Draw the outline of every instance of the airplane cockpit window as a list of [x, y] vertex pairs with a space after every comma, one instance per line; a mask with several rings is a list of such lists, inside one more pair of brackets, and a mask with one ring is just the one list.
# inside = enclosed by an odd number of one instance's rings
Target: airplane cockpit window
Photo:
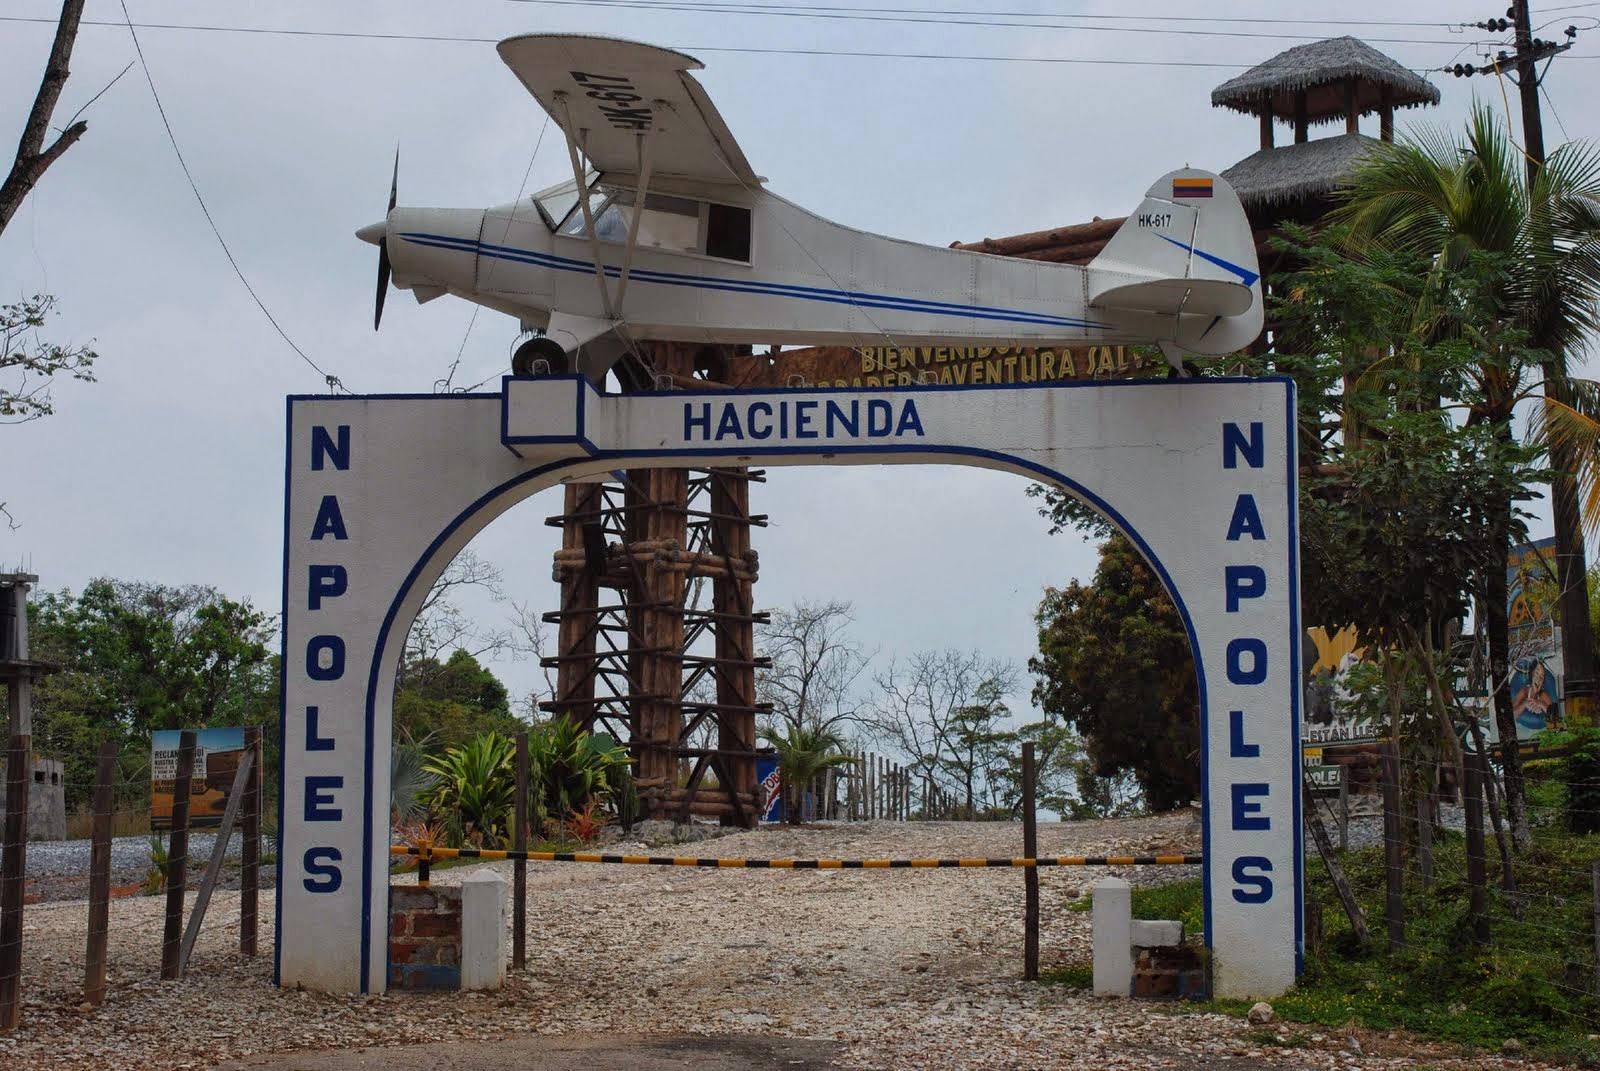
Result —
[[[532, 199], [544, 218], [547, 225], [553, 229], [558, 228], [578, 203], [578, 187], [576, 182], [569, 180], [534, 194]], [[592, 171], [585, 176], [585, 186], [591, 186], [596, 175]]]
[[[747, 208], [716, 204], [660, 193], [647, 193], [642, 210], [638, 208], [636, 191], [602, 183], [592, 186], [587, 193], [596, 236], [604, 242], [625, 243], [637, 212], [637, 245], [641, 248], [701, 254], [749, 264], [750, 260], [751, 211]], [[560, 219], [552, 225], [560, 235], [583, 238], [589, 234], [574, 186], [550, 190], [550, 209], [565, 207], [564, 220], [550, 210], [547, 219]]]

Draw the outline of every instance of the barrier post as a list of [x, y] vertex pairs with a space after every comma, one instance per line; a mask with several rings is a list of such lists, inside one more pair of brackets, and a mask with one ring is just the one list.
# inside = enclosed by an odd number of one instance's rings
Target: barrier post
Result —
[[107, 739], [100, 745], [92, 803], [93, 820], [90, 865], [89, 909], [85, 963], [84, 1001], [93, 1007], [102, 1004], [106, 994], [108, 918], [110, 883], [113, 790], [117, 753], [116, 743]]
[[[519, 731], [515, 740], [516, 788], [513, 830], [514, 850], [526, 853], [528, 845], [527, 830], [529, 802], [529, 739], [527, 730]], [[513, 864], [512, 969], [521, 970], [525, 967], [526, 923], [526, 874], [527, 862], [525, 858], [517, 858]]]
[[1098, 996], [1130, 997], [1132, 984], [1131, 917], [1131, 886], [1126, 880], [1107, 876], [1093, 886], [1091, 911], [1093, 992]]
[[[1029, 867], [1024, 870], [1025, 894], [1025, 932], [1024, 981], [1038, 980], [1039, 960], [1039, 881], [1037, 867]], [[1035, 797], [1035, 744], [1030, 741], [1022, 744], [1022, 778], [1023, 856], [1031, 860], [1037, 857], [1037, 839]]]
[[164, 980], [177, 980], [180, 975], [180, 959], [188, 845], [190, 795], [197, 737], [193, 730], [185, 730], [181, 733], [176, 779], [174, 785], [168, 855], [168, 885], [160, 978]]

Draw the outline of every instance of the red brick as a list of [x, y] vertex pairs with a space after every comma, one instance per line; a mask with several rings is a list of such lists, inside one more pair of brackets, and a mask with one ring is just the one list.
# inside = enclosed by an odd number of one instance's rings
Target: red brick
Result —
[[389, 948], [389, 958], [391, 963], [408, 963], [416, 946], [407, 943], [391, 942]]
[[415, 937], [442, 938], [454, 938], [459, 940], [461, 931], [461, 920], [459, 915], [419, 914], [412, 917], [410, 934]]
[[403, 936], [410, 933], [410, 920], [412, 916], [408, 913], [398, 912], [391, 915], [391, 936]]

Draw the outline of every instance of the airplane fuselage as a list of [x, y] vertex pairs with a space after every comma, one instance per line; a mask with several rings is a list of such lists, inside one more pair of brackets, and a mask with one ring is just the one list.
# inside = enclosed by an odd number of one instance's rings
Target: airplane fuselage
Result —
[[[1091, 269], [913, 243], [849, 228], [816, 215], [762, 188], [714, 187], [653, 177], [649, 192], [723, 213], [748, 212], [747, 239], [730, 250], [748, 259], [659, 247], [641, 236], [630, 255], [620, 232], [598, 242], [569, 222], [575, 233], [559, 233], [530, 200], [483, 210], [395, 209], [387, 219], [388, 246], [396, 285], [416, 290], [421, 300], [445, 291], [519, 318], [527, 326], [544, 330], [555, 312], [599, 321], [619, 320], [634, 339], [731, 344], [938, 345], [959, 342], [1002, 346], [1097, 343], [1139, 343], [1165, 337], [1186, 345], [1204, 336], [1204, 352], [1230, 352], [1254, 339], [1259, 320], [1091, 307], [1089, 301]], [[605, 176], [608, 186], [630, 188], [637, 183], [630, 176]], [[603, 296], [595, 268], [597, 249], [606, 277]], [[701, 248], [705, 248], [705, 208], [700, 207]]]

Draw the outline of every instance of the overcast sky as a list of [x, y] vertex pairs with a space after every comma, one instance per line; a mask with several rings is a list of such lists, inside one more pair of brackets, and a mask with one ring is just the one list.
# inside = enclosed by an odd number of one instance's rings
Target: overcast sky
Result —
[[[238, 4], [176, 0], [128, 0], [134, 22], [495, 39], [538, 30], [606, 33], [681, 48], [706, 62], [699, 76], [756, 169], [775, 191], [846, 224], [940, 245], [1125, 214], [1154, 177], [1183, 164], [1221, 171], [1257, 148], [1257, 120], [1208, 106], [1212, 87], [1278, 51], [1317, 37], [1353, 33], [1417, 71], [1472, 60], [1484, 33], [1448, 29], [1448, 23], [1502, 14], [1496, 3], [1228, 3], [1227, 18], [1328, 22], [1092, 21], [1054, 30], [777, 16], [509, 0]], [[0, 494], [21, 527], [0, 533], [0, 564], [25, 563], [47, 586], [79, 588], [95, 575], [213, 586], [278, 611], [281, 553], [283, 395], [321, 391], [324, 383], [275, 333], [228, 265], [180, 169], [138, 65], [87, 111], [88, 133], [49, 172], [0, 241], [0, 301], [48, 291], [63, 305], [49, 332], [57, 342], [94, 341], [99, 383], [60, 385], [53, 418], [0, 431]], [[381, 334], [370, 329], [376, 254], [351, 232], [383, 216], [393, 152], [400, 145], [400, 204], [481, 207], [516, 195], [545, 117], [487, 43], [244, 34], [147, 27], [138, 34], [172, 129], [219, 227], [264, 303], [309, 357], [357, 392], [430, 391], [461, 352], [456, 385], [498, 381], [517, 330], [511, 318], [474, 307], [452, 298], [417, 307], [406, 293], [391, 293]], [[763, 606], [816, 597], [853, 600], [861, 641], [887, 655], [952, 645], [1024, 662], [1037, 646], [1031, 617], [1043, 587], [1092, 574], [1095, 550], [1074, 536], [1049, 537], [1018, 477], [972, 469], [779, 469], [752, 497], [773, 527], [757, 534]], [[496, 521], [472, 546], [506, 572], [510, 597], [549, 608], [558, 492], [545, 492]], [[57, 15], [46, 0], [6, 0], [0, 20], [0, 145], [13, 145], [38, 85], [53, 27], [11, 19]], [[1585, 34], [1547, 78], [1546, 143], [1600, 134], [1600, 32]], [[84, 25], [56, 120], [62, 123], [136, 57], [127, 27]], [[1164, 0], [1085, 4], [1061, 0], [943, 0], [947, 10], [1196, 17], [1197, 7]], [[1502, 109], [1497, 83], [1430, 74], [1445, 96], [1441, 108], [1402, 113], [1398, 124], [1459, 122], [1476, 91]], [[553, 125], [533, 162], [530, 190], [562, 179], [568, 163]], [[1593, 4], [1540, 5], [1546, 36], [1595, 25]], [[1017, 60], [873, 58], [744, 52], [740, 49], [918, 53]], [[496, 666], [515, 689], [533, 685], [537, 672], [528, 664]], [[89, 0], [87, 20], [121, 20], [119, 4]], [[910, 6], [881, 0], [831, 0], [866, 9]]]

